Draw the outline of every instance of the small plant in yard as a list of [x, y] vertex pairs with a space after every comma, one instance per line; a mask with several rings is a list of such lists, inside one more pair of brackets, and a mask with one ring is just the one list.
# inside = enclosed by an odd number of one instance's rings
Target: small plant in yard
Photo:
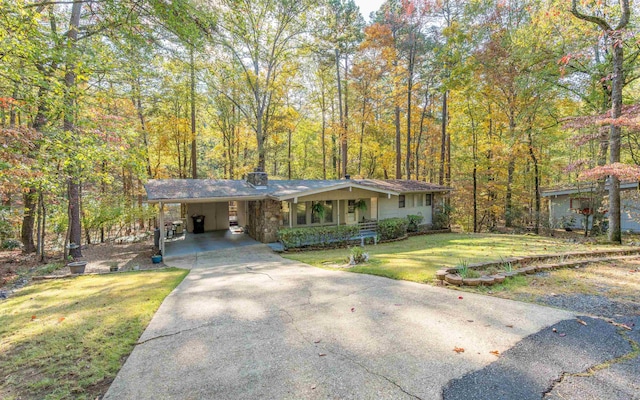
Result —
[[513, 266], [512, 262], [508, 261], [503, 261], [501, 265], [503, 271], [506, 272], [512, 272], [513, 270]]
[[460, 262], [457, 267], [458, 275], [464, 279], [467, 278], [475, 278], [480, 277], [480, 273], [477, 271], [473, 269], [469, 268], [468, 263], [466, 260], [460, 260]]
[[350, 248], [349, 264], [354, 265], [361, 263], [366, 262], [369, 260], [369, 254], [364, 251], [364, 247], [357, 246]]

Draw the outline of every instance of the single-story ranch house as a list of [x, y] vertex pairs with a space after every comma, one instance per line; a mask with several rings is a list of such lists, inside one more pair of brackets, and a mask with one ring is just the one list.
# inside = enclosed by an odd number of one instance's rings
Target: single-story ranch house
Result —
[[[269, 180], [266, 173], [258, 171], [247, 174], [247, 180], [175, 179], [150, 180], [145, 186], [149, 203], [159, 203], [159, 226], [164, 226], [164, 204], [183, 204], [186, 208], [187, 221], [186, 230], [194, 233], [194, 223], [191, 216], [196, 215], [204, 216], [204, 226], [196, 230], [211, 231], [229, 229], [230, 205], [237, 215], [237, 225], [246, 227], [250, 236], [260, 242], [269, 243], [277, 241], [277, 232], [282, 227], [308, 227], [330, 225], [340, 225], [412, 215], [423, 215], [423, 224], [431, 224], [434, 206], [442, 204], [444, 195], [450, 192], [450, 188], [415, 180], [391, 180], [357, 179], [327, 180]], [[316, 213], [317, 204], [322, 204], [323, 213]], [[164, 234], [159, 247], [164, 250]]]
[[[585, 214], [590, 215], [594, 212], [591, 209], [592, 199], [594, 195], [595, 187], [591, 185], [585, 185], [585, 187], [568, 187], [545, 190], [541, 192], [542, 196], [548, 198], [549, 220], [550, 225], [559, 224], [563, 227], [575, 229], [584, 229], [585, 218]], [[623, 232], [640, 232], [640, 198], [638, 190], [638, 182], [621, 182], [621, 228]], [[589, 228], [591, 230], [592, 218], [589, 218]]]

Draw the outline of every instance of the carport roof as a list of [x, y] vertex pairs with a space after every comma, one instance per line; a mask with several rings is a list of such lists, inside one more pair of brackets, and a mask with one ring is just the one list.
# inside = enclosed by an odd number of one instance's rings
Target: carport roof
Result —
[[267, 198], [282, 200], [340, 189], [357, 188], [390, 195], [396, 195], [412, 192], [435, 192], [450, 191], [450, 188], [429, 183], [411, 180], [375, 180], [371, 179], [357, 180], [270, 180], [265, 188], [257, 188], [243, 180], [187, 179], [160, 179], [149, 181], [145, 186], [149, 202], [195, 202], [249, 200], [257, 200]]

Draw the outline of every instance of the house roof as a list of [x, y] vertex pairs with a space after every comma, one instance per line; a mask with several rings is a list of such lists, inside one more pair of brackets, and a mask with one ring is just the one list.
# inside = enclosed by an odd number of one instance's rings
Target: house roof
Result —
[[[595, 186], [591, 184], [586, 184], [582, 186], [576, 186], [578, 185], [546, 189], [541, 190], [541, 197], [547, 197], [565, 195], [569, 195], [583, 193], [590, 193], [595, 190]], [[624, 190], [633, 189], [638, 189], [638, 182], [632, 181], [628, 181], [620, 183], [620, 188]], [[605, 191], [608, 191], [609, 188], [609, 184], [606, 184]]]
[[182, 202], [224, 201], [241, 200], [257, 200], [267, 198], [272, 198], [278, 200], [286, 200], [298, 197], [340, 189], [353, 188], [359, 188], [389, 195], [396, 195], [412, 192], [441, 192], [452, 190], [446, 187], [418, 181], [402, 180], [375, 180], [371, 179], [357, 180], [269, 180], [267, 188], [257, 188], [242, 180], [186, 179], [159, 179], [149, 181], [145, 186], [149, 202], [171, 201]]

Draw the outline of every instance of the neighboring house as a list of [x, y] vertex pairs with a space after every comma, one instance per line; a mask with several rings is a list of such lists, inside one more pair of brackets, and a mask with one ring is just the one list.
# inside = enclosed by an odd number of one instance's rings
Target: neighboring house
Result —
[[[180, 203], [186, 206], [187, 232], [193, 232], [194, 224], [191, 215], [204, 215], [204, 231], [229, 229], [230, 206], [239, 226], [246, 226], [251, 237], [263, 243], [277, 242], [277, 231], [282, 227], [307, 227], [327, 225], [355, 224], [359, 222], [406, 216], [411, 214], [424, 216], [423, 224], [432, 224], [434, 204], [442, 204], [444, 195], [450, 192], [450, 188], [414, 180], [383, 180], [361, 179], [325, 180], [269, 180], [265, 172], [248, 173], [247, 180], [169, 179], [150, 180], [145, 186], [149, 203], [158, 203], [160, 207], [159, 225], [164, 226], [164, 205]], [[324, 214], [322, 218], [313, 210], [316, 203], [322, 203]]]
[[[542, 197], [548, 198], [549, 216], [549, 224], [576, 229], [584, 229], [585, 219], [585, 215], [592, 215], [591, 205], [595, 189], [592, 185], [582, 187], [569, 187], [543, 190], [541, 193]], [[623, 182], [621, 185], [621, 228], [623, 232], [640, 232], [640, 198], [638, 195], [638, 182]], [[589, 230], [592, 226], [592, 216], [589, 219]]]

